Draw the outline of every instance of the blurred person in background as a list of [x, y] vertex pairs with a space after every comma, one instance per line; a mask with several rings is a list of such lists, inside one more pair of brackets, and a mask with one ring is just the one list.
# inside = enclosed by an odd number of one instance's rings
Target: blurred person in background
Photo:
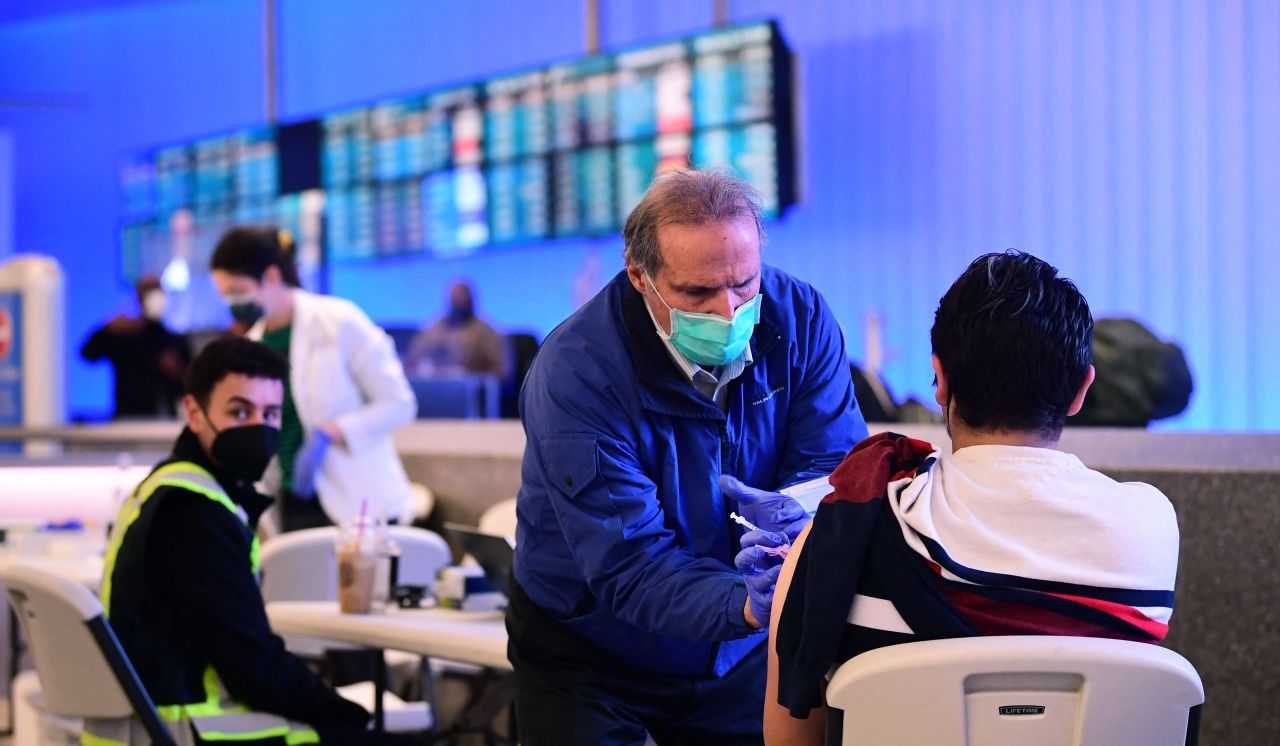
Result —
[[446, 315], [415, 336], [405, 357], [405, 369], [412, 375], [448, 375], [460, 373], [488, 374], [502, 378], [506, 372], [503, 338], [487, 323], [476, 315], [473, 289], [467, 282], [460, 281], [451, 286]]
[[182, 379], [190, 359], [189, 347], [185, 339], [167, 328], [163, 320], [166, 304], [166, 295], [157, 276], [149, 274], [139, 279], [135, 287], [140, 314], [132, 317], [119, 314], [92, 333], [81, 349], [81, 356], [88, 361], [109, 360], [114, 370], [114, 418], [141, 418], [172, 417], [176, 414], [175, 404], [182, 394]]
[[407, 517], [411, 502], [410, 484], [392, 441], [391, 432], [415, 418], [416, 403], [390, 338], [355, 305], [344, 299], [313, 294], [300, 288], [293, 256], [293, 241], [287, 233], [270, 227], [236, 227], [222, 236], [211, 257], [212, 279], [236, 321], [249, 326], [248, 335], [288, 358], [290, 365], [282, 416], [279, 453], [264, 477], [264, 488], [277, 495], [281, 529], [287, 531], [333, 524], [360, 516], [363, 507], [372, 516], [382, 515], [391, 520]]

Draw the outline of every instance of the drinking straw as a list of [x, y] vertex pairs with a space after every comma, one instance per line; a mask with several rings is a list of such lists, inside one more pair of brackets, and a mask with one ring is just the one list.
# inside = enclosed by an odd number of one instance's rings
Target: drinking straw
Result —
[[357, 546], [361, 546], [363, 530], [365, 522], [367, 509], [367, 498], [361, 500], [361, 508], [358, 522], [357, 537]]

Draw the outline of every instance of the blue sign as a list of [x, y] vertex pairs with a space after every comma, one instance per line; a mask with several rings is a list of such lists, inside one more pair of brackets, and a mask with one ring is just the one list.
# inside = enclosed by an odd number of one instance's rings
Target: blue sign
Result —
[[21, 426], [23, 422], [23, 377], [21, 333], [22, 319], [22, 297], [20, 293], [12, 292], [0, 292], [0, 425], [9, 426]]

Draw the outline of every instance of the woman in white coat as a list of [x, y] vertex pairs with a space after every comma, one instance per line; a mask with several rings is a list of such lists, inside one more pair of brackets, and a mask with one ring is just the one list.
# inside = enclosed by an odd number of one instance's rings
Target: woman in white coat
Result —
[[270, 228], [237, 227], [221, 238], [211, 258], [212, 279], [236, 321], [248, 327], [248, 334], [289, 358], [290, 368], [278, 455], [263, 481], [265, 490], [277, 495], [282, 527], [286, 531], [341, 522], [359, 514], [364, 501], [370, 514], [395, 519], [407, 515], [411, 499], [410, 485], [392, 441], [391, 432], [415, 418], [417, 405], [389, 336], [348, 300], [309, 293], [299, 287], [289, 234]]

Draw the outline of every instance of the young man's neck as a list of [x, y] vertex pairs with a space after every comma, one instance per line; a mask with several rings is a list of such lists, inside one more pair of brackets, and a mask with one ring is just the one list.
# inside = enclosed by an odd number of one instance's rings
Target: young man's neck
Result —
[[1036, 431], [997, 431], [972, 429], [953, 420], [947, 427], [951, 440], [952, 452], [971, 446], [982, 445], [998, 445], [1058, 449], [1059, 437], [1050, 438]]

